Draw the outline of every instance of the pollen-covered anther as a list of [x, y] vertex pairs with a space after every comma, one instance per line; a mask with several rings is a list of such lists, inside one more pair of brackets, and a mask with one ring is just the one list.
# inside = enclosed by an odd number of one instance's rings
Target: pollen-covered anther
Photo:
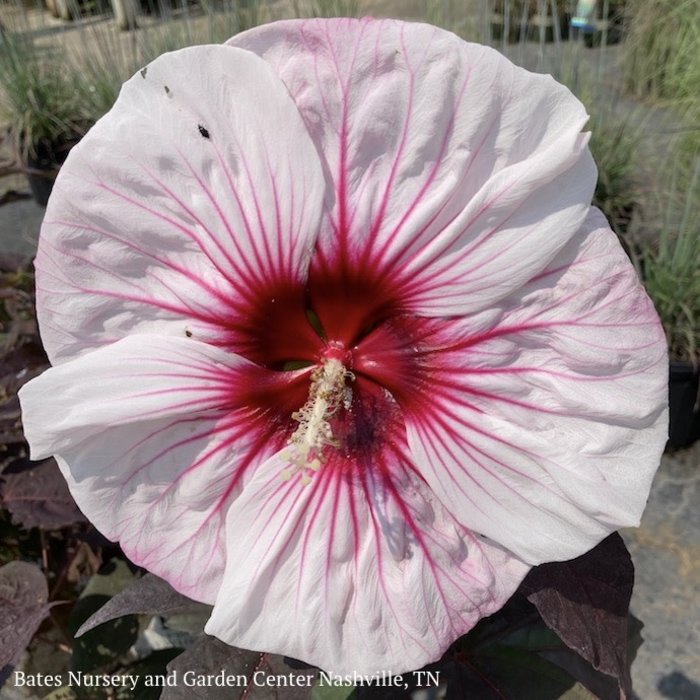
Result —
[[310, 374], [311, 382], [308, 399], [299, 411], [294, 412], [291, 416], [299, 425], [288, 441], [288, 446], [283, 453], [283, 458], [289, 461], [289, 466], [281, 472], [282, 480], [289, 480], [294, 474], [301, 472], [301, 484], [309, 484], [312, 475], [322, 467], [321, 453], [325, 448], [338, 446], [328, 419], [332, 417], [341, 406], [347, 410], [351, 400], [346, 381], [354, 379], [354, 375], [336, 358], [327, 358]]

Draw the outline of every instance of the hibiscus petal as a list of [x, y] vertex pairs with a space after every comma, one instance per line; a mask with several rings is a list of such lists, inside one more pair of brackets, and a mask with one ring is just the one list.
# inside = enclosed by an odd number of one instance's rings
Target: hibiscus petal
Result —
[[260, 467], [230, 511], [227, 521], [228, 564], [206, 632], [238, 646], [291, 655], [335, 674], [399, 673], [420, 667], [438, 658], [454, 640], [471, 628], [483, 616], [498, 610], [513, 592], [529, 568], [518, 559], [459, 526], [400, 455], [386, 451], [356, 477], [343, 468], [342, 459], [326, 464], [306, 487], [299, 478], [284, 482], [279, 476], [286, 463], [278, 455]]
[[53, 368], [25, 385], [20, 392], [24, 425], [34, 460], [54, 453], [80, 509], [110, 539], [120, 541], [125, 552], [134, 561], [166, 579], [180, 591], [197, 599], [213, 603], [223, 571], [226, 553], [224, 522], [227, 508], [238, 495], [251, 468], [275, 451], [274, 425], [265, 426], [253, 411], [231, 409], [242, 402], [235, 397], [256, 379], [247, 375], [253, 364], [231, 354], [191, 340], [137, 334]]
[[215, 340], [244, 317], [250, 318], [255, 300], [268, 295], [275, 303], [275, 288], [304, 282], [327, 190], [318, 156], [294, 103], [268, 64], [248, 52], [225, 46], [198, 46], [163, 55], [126, 82], [114, 107], [72, 151], [57, 180], [42, 229], [37, 260], [38, 304], [42, 338], [53, 363], [135, 332], [155, 332], [183, 336], [193, 332], [202, 339]]
[[489, 537], [531, 564], [572, 558], [590, 549], [612, 530], [638, 524], [663, 449], [667, 427], [667, 359], [664, 335], [653, 307], [628, 260], [601, 214], [593, 209], [580, 233], [546, 270], [490, 312], [450, 322], [432, 373], [430, 389], [405, 408], [409, 445], [419, 469], [445, 506], [466, 526]]
[[318, 259], [313, 262], [320, 275], [328, 268], [371, 268], [390, 281], [394, 296], [401, 305], [428, 316], [456, 315], [477, 311], [507, 295], [543, 269], [583, 223], [597, 176], [581, 130], [588, 116], [578, 99], [550, 77], [525, 72], [490, 48], [466, 43], [451, 33], [425, 25], [384, 20], [283, 21], [238, 34], [229, 43], [252, 51], [269, 61], [288, 87], [335, 182], [335, 206], [325, 221]]

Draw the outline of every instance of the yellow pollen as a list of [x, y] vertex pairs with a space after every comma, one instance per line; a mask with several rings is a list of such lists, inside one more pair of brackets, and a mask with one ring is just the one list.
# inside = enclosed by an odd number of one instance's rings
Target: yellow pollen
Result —
[[326, 359], [321, 366], [316, 368], [311, 374], [311, 384], [307, 401], [300, 410], [293, 413], [291, 417], [299, 424], [288, 442], [288, 447], [282, 452], [282, 457], [291, 463], [281, 473], [282, 480], [287, 481], [296, 473], [301, 472], [301, 484], [308, 485], [314, 473], [322, 468], [321, 453], [328, 446], [337, 447], [338, 443], [333, 434], [329, 420], [341, 406], [349, 410], [352, 399], [352, 393], [345, 380], [353, 380], [354, 376], [338, 359]]

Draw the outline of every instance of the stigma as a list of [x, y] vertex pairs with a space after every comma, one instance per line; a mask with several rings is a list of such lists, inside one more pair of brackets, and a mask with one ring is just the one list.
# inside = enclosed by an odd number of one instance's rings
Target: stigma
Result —
[[289, 480], [295, 474], [300, 472], [302, 485], [310, 483], [312, 475], [321, 469], [324, 450], [340, 446], [335, 438], [329, 420], [341, 407], [349, 411], [352, 400], [352, 391], [346, 382], [354, 380], [354, 375], [336, 357], [326, 357], [320, 366], [313, 370], [310, 376], [311, 381], [308, 399], [302, 407], [291, 416], [298, 426], [288, 441], [288, 445], [282, 454], [283, 458], [289, 461], [289, 466], [282, 471], [281, 476], [284, 481]]

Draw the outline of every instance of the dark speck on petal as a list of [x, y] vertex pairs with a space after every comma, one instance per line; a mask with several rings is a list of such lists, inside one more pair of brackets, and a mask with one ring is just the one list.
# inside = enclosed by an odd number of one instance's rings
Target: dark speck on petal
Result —
[[147, 66], [140, 70], [140, 73], [141, 75], [145, 80], [148, 68]]
[[203, 138], [208, 139], [210, 138], [210, 135], [208, 131], [204, 126], [198, 124], [198, 128], [199, 132]]
[[168, 86], [166, 85], [164, 85], [164, 89], [166, 94], [168, 97], [172, 97], [172, 93]]

